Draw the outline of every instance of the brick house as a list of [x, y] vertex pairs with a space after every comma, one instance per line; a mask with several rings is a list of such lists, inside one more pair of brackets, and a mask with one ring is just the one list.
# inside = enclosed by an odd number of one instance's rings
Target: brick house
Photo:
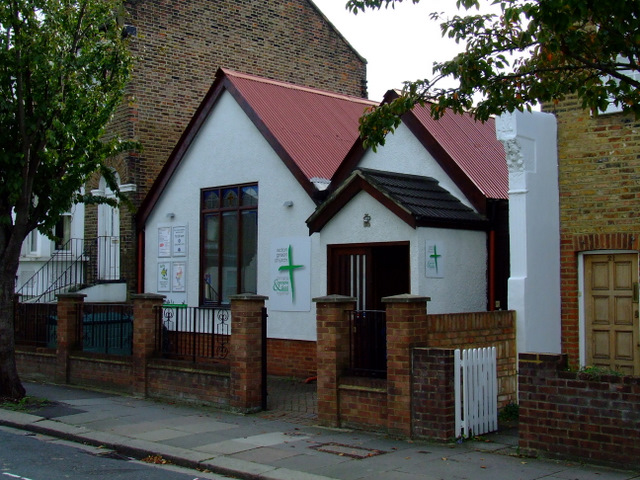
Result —
[[639, 211], [640, 187], [640, 158], [638, 151], [640, 144], [640, 125], [633, 117], [614, 111], [595, 116], [580, 107], [575, 98], [569, 98], [548, 110], [555, 114], [558, 124], [558, 143], [560, 223], [562, 351], [568, 354], [570, 366], [596, 365], [636, 375], [640, 374], [640, 360], [638, 312], [638, 262], [640, 223]]
[[[139, 206], [208, 89], [219, 66], [272, 78], [360, 97], [366, 97], [366, 62], [328, 20], [311, 0], [249, 2], [245, 1], [175, 0], [168, 2], [131, 0], [126, 2], [127, 16], [124, 21], [127, 34], [131, 36], [131, 47], [137, 58], [126, 98], [113, 122], [113, 131], [125, 138], [134, 138], [142, 144], [142, 151], [125, 156], [112, 162], [122, 190], [127, 193], [135, 208]], [[36, 233], [25, 243], [17, 287], [30, 282], [37, 293], [47, 288], [53, 274], [31, 276], [52, 258], [60, 259], [59, 251], [66, 252], [65, 258], [91, 257], [96, 260], [96, 279], [120, 285], [116, 298], [136, 290], [138, 273], [135, 262], [137, 246], [134, 213], [128, 209], [79, 205], [63, 219], [57, 233], [63, 240], [56, 245]], [[87, 186], [87, 190], [110, 196], [103, 180], [96, 177]], [[86, 249], [88, 243], [96, 247], [89, 256]]]

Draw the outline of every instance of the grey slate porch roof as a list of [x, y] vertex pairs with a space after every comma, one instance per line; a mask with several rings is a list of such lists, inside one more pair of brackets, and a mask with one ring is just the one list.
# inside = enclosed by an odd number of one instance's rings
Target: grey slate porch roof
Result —
[[487, 228], [488, 222], [486, 218], [464, 204], [444, 188], [439, 185], [438, 181], [430, 177], [375, 170], [362, 168], [357, 168], [350, 176], [327, 200], [320, 205], [307, 221], [311, 233], [320, 231], [332, 217], [358, 193], [364, 191], [370, 194], [412, 227], [432, 227], [479, 230]]

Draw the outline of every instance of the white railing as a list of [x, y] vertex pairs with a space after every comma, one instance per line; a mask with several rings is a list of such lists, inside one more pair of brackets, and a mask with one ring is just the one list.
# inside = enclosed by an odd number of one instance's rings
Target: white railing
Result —
[[460, 350], [456, 348], [455, 355], [455, 429], [457, 436], [468, 437], [480, 435], [497, 430], [497, 374], [496, 347]]

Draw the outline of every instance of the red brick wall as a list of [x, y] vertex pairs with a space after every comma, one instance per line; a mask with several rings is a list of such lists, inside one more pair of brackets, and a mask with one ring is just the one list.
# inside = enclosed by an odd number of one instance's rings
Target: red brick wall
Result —
[[457, 348], [464, 349], [496, 346], [498, 377], [498, 406], [503, 407], [508, 404], [516, 402], [517, 388], [517, 371], [515, 317], [513, 311], [494, 311], [488, 312], [449, 314], [431, 314], [427, 315], [428, 329], [426, 342], [429, 348]]
[[455, 400], [454, 373], [455, 351], [450, 349], [425, 349], [419, 348], [413, 350], [412, 413], [412, 434], [417, 437], [446, 441], [456, 437], [455, 426]]
[[111, 390], [128, 393], [133, 393], [132, 385], [133, 369], [131, 357], [110, 356], [98, 354], [84, 353], [78, 352], [69, 357], [69, 372], [68, 383], [78, 385], [97, 388], [107, 388]]
[[519, 447], [525, 453], [537, 453], [563, 458], [571, 458], [629, 468], [640, 468], [640, 378], [608, 376], [595, 378], [583, 373], [567, 371], [567, 356], [546, 354], [520, 354], [519, 365]]
[[316, 376], [317, 368], [317, 345], [315, 341], [304, 341], [277, 339], [267, 339], [267, 367], [269, 375], [303, 378], [307, 378]]
[[[366, 96], [366, 63], [308, 0], [277, 1], [229, 0], [205, 0], [133, 1], [126, 2], [129, 15], [125, 22], [138, 30], [130, 43], [136, 60], [126, 99], [113, 122], [113, 130], [124, 137], [137, 139], [143, 146], [142, 152], [118, 159], [114, 164], [122, 182], [137, 184], [137, 191], [130, 195], [134, 205], [139, 206], [203, 97], [211, 85], [218, 66], [274, 79], [361, 97]], [[136, 290], [134, 213], [125, 208], [121, 210], [121, 235], [128, 235], [129, 242], [122, 245], [121, 275], [129, 282], [130, 291]], [[95, 231], [96, 208], [87, 208], [87, 235]], [[96, 178], [88, 188], [97, 188]]]
[[56, 351], [40, 349], [36, 350], [29, 350], [23, 347], [16, 346], [16, 362], [18, 371], [22, 380], [26, 380], [47, 382], [54, 378], [56, 373]]
[[208, 369], [188, 363], [154, 360], [147, 365], [147, 396], [155, 398], [173, 399], [185, 402], [195, 402], [225, 408], [229, 407], [229, 369]]
[[575, 367], [579, 361], [578, 253], [591, 250], [638, 250], [638, 233], [640, 229], [640, 185], [637, 180], [640, 175], [640, 158], [637, 153], [640, 146], [640, 123], [622, 113], [594, 116], [580, 107], [574, 96], [546, 110], [556, 115], [558, 126], [558, 152], [560, 197], [562, 328], [562, 350], [569, 355], [570, 364]]
[[342, 377], [339, 387], [339, 401], [340, 421], [342, 426], [379, 431], [386, 431], [387, 425], [387, 380], [351, 377]]

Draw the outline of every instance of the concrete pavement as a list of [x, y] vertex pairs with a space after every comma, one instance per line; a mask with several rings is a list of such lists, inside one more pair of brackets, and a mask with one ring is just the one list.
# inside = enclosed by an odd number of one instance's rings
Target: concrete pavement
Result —
[[122, 454], [140, 458], [155, 454], [178, 465], [205, 469], [243, 479], [292, 480], [448, 480], [452, 479], [567, 480], [615, 480], [640, 479], [640, 473], [563, 461], [518, 457], [516, 436], [498, 433], [487, 435], [480, 441], [468, 441], [458, 444], [441, 444], [397, 440], [374, 434], [343, 429], [328, 429], [313, 425], [313, 415], [303, 412], [292, 416], [272, 414], [241, 416], [208, 408], [163, 403], [63, 386], [25, 383], [28, 395], [48, 399], [51, 405], [29, 412], [0, 409], [0, 424], [114, 450]]

